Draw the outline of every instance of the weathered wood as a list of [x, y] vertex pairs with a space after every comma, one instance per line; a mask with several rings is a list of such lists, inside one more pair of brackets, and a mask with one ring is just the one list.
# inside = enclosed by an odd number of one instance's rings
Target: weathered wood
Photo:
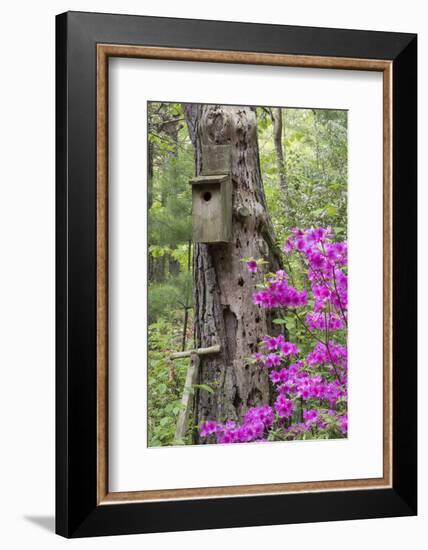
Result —
[[225, 182], [226, 182], [230, 175], [226, 174], [217, 174], [215, 175], [208, 175], [198, 176], [191, 179], [190, 182], [193, 185], [200, 185], [219, 184]]
[[192, 191], [192, 233], [194, 242], [209, 243], [214, 243], [229, 242], [231, 238], [232, 212], [232, 193], [231, 188], [230, 175], [220, 177], [215, 175], [215, 181], [207, 178], [213, 178], [213, 176], [204, 176], [198, 181], [193, 184]]
[[181, 402], [182, 408], [178, 416], [174, 440], [174, 445], [181, 445], [184, 443], [184, 439], [186, 435], [189, 413], [192, 407], [193, 395], [193, 386], [196, 382], [200, 361], [198, 353], [190, 352], [190, 363], [187, 372], [186, 379]]
[[221, 345], [214, 345], [207, 348], [200, 348], [192, 350], [188, 350], [174, 353], [170, 355], [170, 359], [177, 359], [182, 358], [189, 357], [193, 354], [201, 355], [208, 355], [221, 352]]
[[201, 174], [205, 175], [216, 174], [229, 173], [231, 166], [231, 148], [230, 144], [221, 145], [217, 144], [212, 145], [202, 145], [202, 163]]
[[216, 145], [203, 147], [201, 157], [204, 168], [201, 175], [191, 179], [192, 189], [192, 234], [194, 242], [211, 243], [230, 242], [232, 230], [232, 193], [230, 173], [230, 146]]
[[[201, 357], [197, 384], [205, 384], [215, 389], [214, 393], [197, 390], [194, 407], [194, 423], [198, 424], [208, 419], [222, 422], [228, 419], [241, 421], [248, 408], [259, 404], [273, 402], [273, 393], [267, 372], [259, 368], [248, 360], [262, 338], [268, 334], [277, 334], [281, 326], [272, 324], [272, 313], [253, 305], [252, 300], [256, 278], [248, 272], [242, 259], [246, 257], [262, 258], [267, 262], [260, 267], [261, 274], [280, 269], [280, 261], [274, 246], [276, 241], [267, 210], [262, 183], [258, 153], [256, 113], [253, 108], [216, 105], [200, 105], [191, 112], [199, 118], [196, 123], [197, 131], [193, 136], [197, 166], [196, 175], [202, 175], [204, 146], [229, 144], [231, 152], [232, 208], [236, 214], [233, 218], [231, 242], [215, 244], [194, 243], [194, 279], [195, 339], [197, 347], [209, 347], [214, 343], [221, 343], [221, 352], [215, 355]], [[193, 438], [197, 444], [207, 441], [196, 433]], [[195, 128], [195, 120], [190, 123]]]

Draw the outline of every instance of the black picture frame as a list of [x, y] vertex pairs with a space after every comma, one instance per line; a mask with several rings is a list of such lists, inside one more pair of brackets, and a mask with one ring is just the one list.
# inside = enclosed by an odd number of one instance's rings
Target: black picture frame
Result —
[[[410, 34], [148, 17], [74, 12], [56, 16], [56, 374], [56, 533], [66, 537], [78, 537], [342, 520], [417, 515], [417, 354], [416, 349], [417, 299], [416, 295], [417, 147], [417, 35]], [[393, 309], [393, 375], [392, 379], [393, 417], [393, 479], [391, 488], [183, 500], [97, 504], [97, 471], [96, 270], [96, 179], [97, 165], [96, 72], [96, 47], [99, 43], [316, 56], [323, 56], [392, 61], [393, 99], [392, 119], [393, 229], [392, 235]]]

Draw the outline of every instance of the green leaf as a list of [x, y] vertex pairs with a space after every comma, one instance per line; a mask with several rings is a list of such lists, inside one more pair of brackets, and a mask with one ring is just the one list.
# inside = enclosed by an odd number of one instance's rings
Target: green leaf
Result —
[[295, 320], [290, 318], [287, 318], [286, 321], [286, 326], [288, 330], [291, 330], [295, 328]]
[[213, 394], [215, 393], [214, 389], [209, 386], [210, 385], [202, 384], [195, 384], [191, 387], [198, 389], [206, 391], [211, 394]]
[[337, 208], [335, 206], [331, 205], [327, 205], [326, 208], [327, 214], [332, 217], [336, 215], [337, 213]]
[[318, 208], [313, 211], [313, 215], [319, 217], [317, 216], [321, 216], [324, 212], [324, 208]]
[[275, 319], [271, 322], [275, 325], [285, 325], [288, 329], [289, 330], [293, 329], [295, 325], [294, 320], [287, 317], [286, 319]]

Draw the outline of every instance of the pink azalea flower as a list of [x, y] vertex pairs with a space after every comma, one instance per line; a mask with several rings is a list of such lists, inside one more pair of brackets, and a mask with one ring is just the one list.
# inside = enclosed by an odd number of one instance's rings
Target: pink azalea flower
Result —
[[270, 368], [271, 367], [277, 366], [281, 364], [281, 357], [273, 353], [269, 353], [267, 357], [265, 362], [265, 366]]
[[[268, 441], [271, 427], [282, 427], [288, 440], [299, 438], [305, 433], [311, 433], [314, 426], [323, 430], [329, 425], [325, 418], [329, 416], [336, 420], [342, 433], [347, 434], [347, 415], [342, 412], [347, 400], [347, 348], [329, 336], [335, 331], [345, 329], [347, 322], [348, 293], [347, 266], [347, 242], [335, 242], [331, 226], [311, 228], [293, 228], [284, 245], [284, 251], [288, 254], [299, 254], [302, 260], [301, 265], [308, 265], [306, 275], [311, 287], [309, 296], [307, 290], [299, 290], [290, 284], [287, 274], [283, 269], [268, 277], [263, 288], [253, 294], [253, 303], [265, 309], [281, 308], [288, 317], [291, 313], [289, 309], [303, 307], [313, 303], [312, 311], [299, 311], [309, 332], [319, 331], [317, 345], [304, 357], [298, 357], [300, 351], [295, 343], [286, 341], [284, 335], [264, 337], [262, 343], [265, 354], [258, 351], [252, 355], [258, 368], [271, 368], [269, 377], [274, 386], [276, 398], [273, 408], [266, 404], [252, 407], [245, 411], [236, 410], [236, 416], [242, 415], [240, 422], [236, 418], [222, 423], [207, 421], [200, 428], [201, 437], [215, 436], [217, 443], [232, 443]], [[291, 424], [278, 423], [278, 418], [292, 419], [295, 399], [300, 399], [303, 406], [303, 422]], [[246, 263], [249, 273], [257, 273], [257, 260], [250, 260]], [[295, 362], [287, 366], [292, 355]]]
[[278, 416], [282, 418], [291, 417], [293, 413], [294, 409], [294, 405], [292, 400], [288, 399], [283, 395], [279, 395], [275, 402], [275, 408], [277, 412]]
[[307, 426], [314, 424], [318, 419], [318, 412], [314, 409], [310, 409], [312, 410], [307, 410], [303, 411], [303, 417], [305, 422]]
[[201, 425], [200, 430], [200, 434], [201, 436], [205, 437], [209, 436], [217, 431], [217, 423], [213, 421], [206, 421]]
[[255, 260], [251, 260], [247, 262], [246, 261], [247, 270], [251, 273], [256, 273], [258, 268], [257, 263]]

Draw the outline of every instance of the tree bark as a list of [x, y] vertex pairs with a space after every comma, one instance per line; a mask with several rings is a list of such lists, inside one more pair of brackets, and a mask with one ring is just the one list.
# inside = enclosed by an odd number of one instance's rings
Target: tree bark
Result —
[[286, 200], [287, 194], [287, 190], [285, 168], [284, 155], [282, 143], [282, 133], [283, 125], [282, 108], [273, 108], [272, 111], [273, 127], [274, 143], [276, 155], [277, 165], [279, 176], [280, 187], [284, 197]]
[[[256, 111], [248, 107], [234, 107], [215, 105], [187, 106], [183, 108], [189, 129], [189, 134], [195, 148], [196, 174], [200, 174], [202, 167], [202, 145], [231, 144], [231, 170], [233, 190], [233, 210], [232, 239], [230, 243], [210, 244], [194, 243], [194, 326], [196, 347], [207, 347], [217, 344], [221, 345], [221, 353], [201, 358], [197, 383], [211, 386], [214, 390], [213, 394], [201, 389], [196, 391], [194, 407], [194, 423], [198, 425], [207, 419], [219, 421], [232, 420], [241, 421], [248, 408], [259, 404], [272, 402], [273, 394], [267, 372], [252, 364], [249, 359], [262, 337], [279, 332], [276, 324], [272, 325], [272, 313], [252, 304], [252, 298], [259, 275], [251, 275], [242, 259], [250, 257], [264, 259], [267, 263], [258, 270], [262, 273], [278, 270], [281, 266], [272, 226], [266, 207], [260, 168], [257, 135]], [[195, 442], [204, 443], [199, 438], [195, 430]]]

